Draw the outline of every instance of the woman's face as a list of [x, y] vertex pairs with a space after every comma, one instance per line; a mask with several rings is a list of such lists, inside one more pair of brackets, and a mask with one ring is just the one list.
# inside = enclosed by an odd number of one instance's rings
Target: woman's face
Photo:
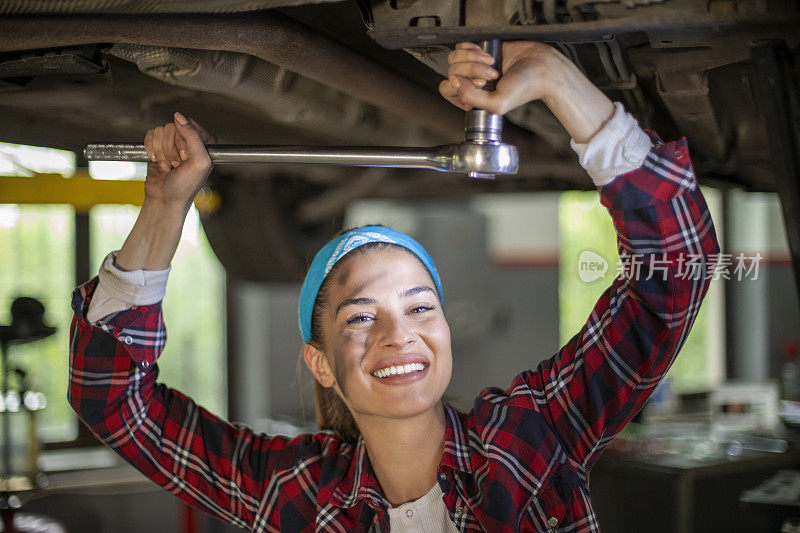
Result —
[[370, 416], [401, 418], [417, 415], [437, 405], [449, 383], [452, 367], [450, 333], [431, 276], [415, 256], [403, 250], [391, 248], [371, 250], [347, 259], [337, 269], [327, 288], [327, 304], [321, 315], [321, 330], [324, 353], [336, 382], [335, 386], [358, 422], [364, 422]]

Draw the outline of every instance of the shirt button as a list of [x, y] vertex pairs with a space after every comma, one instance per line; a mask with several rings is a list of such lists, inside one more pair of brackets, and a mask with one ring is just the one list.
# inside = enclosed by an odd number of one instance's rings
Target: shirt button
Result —
[[676, 151], [674, 154], [674, 157], [678, 159], [682, 159], [683, 155], [684, 154], [680, 151]]
[[439, 475], [439, 479], [443, 481], [447, 481], [447, 477], [446, 473], [442, 472], [440, 472]]
[[558, 525], [558, 519], [555, 517], [550, 517], [547, 522], [547, 525], [550, 527], [554, 527]]
[[131, 345], [133, 343], [133, 339], [130, 335], [126, 335], [120, 339], [127, 345]]
[[141, 363], [141, 367], [146, 368], [150, 366], [149, 362], [145, 361], [142, 361]]
[[406, 516], [410, 518], [413, 516], [413, 510], [410, 510], [410, 509], [405, 512]]
[[458, 507], [455, 512], [456, 512], [457, 515], [461, 515], [463, 513], [463, 509], [462, 507]]

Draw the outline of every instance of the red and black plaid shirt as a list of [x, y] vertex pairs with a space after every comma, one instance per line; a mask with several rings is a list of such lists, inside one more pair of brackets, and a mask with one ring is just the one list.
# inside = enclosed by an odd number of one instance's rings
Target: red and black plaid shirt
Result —
[[[706, 293], [719, 250], [710, 213], [695, 180], [685, 141], [664, 144], [652, 133], [654, 145], [641, 168], [618, 177], [600, 189], [601, 203], [610, 210], [617, 232], [620, 257], [640, 257], [637, 276], [620, 274], [597, 302], [585, 325], [557, 354], [515, 377], [508, 389], [486, 388], [474, 400], [474, 409], [464, 415], [446, 404], [447, 431], [438, 477], [451, 518], [460, 531], [548, 531], [593, 532], [600, 530], [590, 503], [588, 477], [591, 466], [611, 440], [638, 411], [672, 364], [687, 336]], [[157, 382], [156, 361], [167, 339], [160, 304], [134, 307], [91, 325], [84, 319], [97, 279], [76, 289], [73, 299], [75, 314], [71, 327], [69, 400], [74, 409], [96, 435], [145, 475], [180, 498], [221, 519], [255, 531], [389, 531], [387, 505], [361, 440], [354, 447], [329, 431], [292, 438], [255, 434], [249, 428], [219, 419], [177, 391]], [[694, 264], [694, 276], [681, 271], [688, 263]]]

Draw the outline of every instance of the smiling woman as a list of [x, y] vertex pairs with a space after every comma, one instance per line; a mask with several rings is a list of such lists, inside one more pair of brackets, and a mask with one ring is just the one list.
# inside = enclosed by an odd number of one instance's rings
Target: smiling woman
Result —
[[[331, 241], [316, 255], [301, 290], [298, 314], [303, 342], [302, 356], [317, 381], [322, 430], [293, 438], [263, 435], [215, 416], [175, 390], [157, 382], [157, 362], [166, 341], [160, 303], [188, 205], [211, 171], [200, 126], [176, 112], [174, 122], [147, 133], [145, 144], [152, 159], [145, 184], [145, 202], [122, 250], [107, 257], [98, 276], [74, 292], [69, 396], [73, 407], [95, 434], [155, 482], [215, 516], [254, 531], [600, 531], [589, 497], [588, 476], [598, 456], [642, 406], [678, 355], [704, 298], [719, 247], [709, 211], [694, 175], [685, 140], [665, 144], [654, 132], [644, 132], [620, 104], [612, 103], [560, 54], [540, 43], [505, 42], [502, 70], [492, 68], [493, 59], [471, 43], [460, 43], [451, 54], [449, 76], [439, 85], [443, 97], [464, 110], [478, 107], [498, 113], [538, 98], [545, 102], [573, 139], [572, 146], [600, 193], [600, 202], [612, 214], [619, 252], [637, 256], [637, 272], [622, 272], [598, 299], [581, 330], [535, 369], [521, 370], [507, 389], [487, 388], [477, 394], [470, 412], [460, 412], [443, 400], [453, 366], [450, 332], [443, 308], [441, 284], [432, 260], [419, 244], [396, 230], [372, 226], [349, 231]], [[682, 276], [678, 267], [691, 255], [698, 267], [692, 276]], [[489, 79], [498, 79], [496, 92], [480, 91]]]
[[[366, 226], [343, 232], [317, 254], [301, 291], [301, 304], [299, 310], [300, 327], [306, 342], [301, 357], [311, 369], [319, 369], [315, 374], [315, 395], [319, 429], [332, 429], [354, 445], [360, 432], [348, 406], [343, 400], [343, 393], [323, 384], [318, 375], [320, 371], [330, 371], [322, 364], [327, 361], [319, 355], [324, 354], [323, 323], [327, 323], [326, 330], [329, 335], [337, 335], [336, 320], [341, 315], [348, 329], [365, 328], [377, 318], [374, 312], [378, 302], [372, 297], [346, 297], [340, 301], [334, 296], [338, 293], [348, 294], [348, 287], [367, 289], [354, 280], [363, 277], [365, 271], [356, 262], [375, 265], [372, 261], [386, 259], [381, 252], [392, 250], [406, 256], [400, 260], [415, 262], [419, 270], [423, 271], [423, 283], [401, 292], [400, 297], [405, 303], [412, 302], [407, 312], [420, 315], [441, 308], [441, 285], [432, 260], [420, 245], [402, 233], [383, 227]], [[405, 375], [405, 365], [418, 365], [423, 367], [413, 371], [426, 372], [431, 362], [422, 355], [411, 354], [388, 361], [369, 373], [383, 379], [386, 384], [404, 381], [392, 376]], [[418, 295], [426, 296], [420, 301], [407, 299]], [[413, 380], [410, 367], [405, 380]], [[332, 322], [328, 311], [335, 309]], [[396, 243], [405, 242], [408, 248]], [[353, 248], [355, 241], [361, 244]], [[389, 263], [390, 270], [396, 265]]]
[[[382, 454], [381, 450], [414, 445], [420, 430], [432, 437], [423, 441], [431, 447], [435, 458], [445, 431], [444, 411], [441, 399], [450, 381], [452, 366], [449, 329], [441, 305], [441, 285], [431, 259], [418, 243], [395, 230], [372, 226], [347, 232], [317, 253], [301, 292], [300, 318], [302, 331], [309, 316], [317, 316], [318, 338], [305, 338], [303, 357], [322, 388], [334, 388], [338, 399], [326, 395], [325, 400], [345, 408], [353, 417], [355, 427], [371, 445], [371, 458]], [[435, 486], [435, 465], [420, 461], [406, 466], [398, 477], [387, 471], [382, 484], [389, 503], [401, 504]], [[315, 279], [328, 270], [322, 305], [314, 296]], [[305, 303], [316, 301], [313, 314]], [[336, 258], [348, 257], [335, 265]]]

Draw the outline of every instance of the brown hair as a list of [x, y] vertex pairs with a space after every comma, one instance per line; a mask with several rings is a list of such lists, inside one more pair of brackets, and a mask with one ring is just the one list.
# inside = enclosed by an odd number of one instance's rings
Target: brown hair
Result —
[[[354, 444], [360, 436], [360, 431], [349, 409], [333, 388], [323, 387], [315, 378], [314, 383], [317, 424], [321, 430], [332, 430], [345, 440]], [[380, 242], [370, 242], [359, 247], [350, 252], [334, 266], [326, 277], [319, 291], [312, 311], [311, 330], [311, 342], [318, 347], [322, 348], [321, 315], [327, 303], [329, 285], [342, 264], [356, 256], [372, 250], [397, 249], [405, 251], [410, 254], [416, 256], [405, 248], [396, 244]]]

